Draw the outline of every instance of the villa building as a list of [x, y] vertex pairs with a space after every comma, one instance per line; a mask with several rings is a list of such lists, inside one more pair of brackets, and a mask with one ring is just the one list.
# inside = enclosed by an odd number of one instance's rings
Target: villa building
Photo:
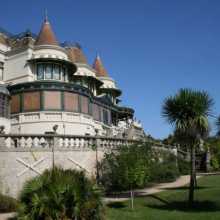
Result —
[[37, 36], [29, 31], [16, 35], [12, 35], [4, 31], [0, 31], [0, 120], [1, 132], [16, 134], [43, 134], [52, 132], [55, 125], [57, 128], [56, 133], [64, 135], [97, 135], [111, 137], [124, 137], [136, 139], [144, 136], [144, 132], [140, 123], [134, 120], [134, 110], [119, 104], [119, 97], [122, 93], [104, 67], [100, 57], [96, 57], [93, 65], [90, 65], [79, 44], [65, 43], [60, 43], [57, 39], [47, 18], [45, 20]]

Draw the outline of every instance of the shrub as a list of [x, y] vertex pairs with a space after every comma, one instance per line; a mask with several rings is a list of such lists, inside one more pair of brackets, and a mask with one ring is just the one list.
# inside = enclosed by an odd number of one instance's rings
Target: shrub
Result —
[[145, 186], [148, 181], [149, 177], [149, 173], [150, 153], [150, 146], [146, 144], [144, 145], [140, 145], [124, 146], [120, 148], [117, 152], [106, 153], [100, 165], [100, 180], [106, 191], [106, 192], [110, 192], [114, 191], [114, 192], [126, 190], [131, 190], [131, 188], [140, 188]]
[[217, 169], [218, 171], [220, 167], [219, 163], [219, 160], [216, 158], [218, 157], [212, 156], [211, 161], [210, 161], [212, 169], [216, 171]]
[[178, 158], [178, 165], [179, 171], [181, 175], [186, 175], [190, 174], [190, 163], [187, 161], [181, 158]]
[[172, 162], [164, 162], [160, 163], [157, 163], [152, 166], [151, 167], [151, 172], [150, 181], [153, 182], [159, 183], [166, 182], [170, 182], [176, 180], [176, 179], [179, 175], [179, 172], [176, 163]]
[[157, 151], [159, 152], [154, 153], [154, 162], [150, 164], [150, 181], [153, 182], [168, 182], [176, 180], [176, 179], [180, 174], [177, 165], [177, 157], [169, 152], [161, 151]]
[[64, 170], [60, 168], [55, 168], [52, 170], [46, 170], [43, 174], [39, 176], [34, 178], [26, 183], [21, 193], [20, 198], [20, 206], [18, 210], [18, 219], [39, 220], [49, 219], [58, 220], [66, 220], [70, 219], [85, 220], [100, 220], [104, 218], [103, 213], [104, 210], [101, 198], [101, 194], [95, 183], [88, 179], [82, 171], [70, 170]]
[[17, 200], [15, 200], [15, 199], [8, 196], [7, 196], [0, 194], [0, 213], [13, 212], [17, 209]]

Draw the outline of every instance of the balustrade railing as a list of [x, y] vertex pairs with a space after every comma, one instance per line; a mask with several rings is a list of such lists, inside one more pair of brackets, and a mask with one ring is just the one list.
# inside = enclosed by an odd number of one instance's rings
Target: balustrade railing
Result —
[[133, 140], [114, 138], [94, 136], [75, 136], [69, 135], [47, 134], [42, 135], [38, 134], [0, 134], [0, 149], [15, 149], [19, 150], [26, 149], [45, 149], [45, 150], [53, 148], [58, 149], [67, 149], [83, 150], [94, 149], [96, 148], [105, 150], [106, 149], [113, 149], [117, 148], [121, 146], [137, 143], [137, 141]]

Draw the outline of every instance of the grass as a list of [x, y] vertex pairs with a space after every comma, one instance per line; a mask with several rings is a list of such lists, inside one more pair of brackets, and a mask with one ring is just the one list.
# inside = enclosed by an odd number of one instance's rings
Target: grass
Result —
[[123, 202], [116, 202], [108, 204], [107, 213], [107, 220], [220, 220], [220, 176], [215, 176], [206, 176], [199, 179], [198, 183], [198, 187], [195, 191], [195, 203], [193, 208], [189, 208], [187, 205], [188, 192], [188, 188], [184, 187], [173, 189], [167, 189], [166, 191], [156, 194], [139, 198], [135, 198], [134, 205], [135, 207], [133, 211], [130, 209], [130, 205], [129, 201]]

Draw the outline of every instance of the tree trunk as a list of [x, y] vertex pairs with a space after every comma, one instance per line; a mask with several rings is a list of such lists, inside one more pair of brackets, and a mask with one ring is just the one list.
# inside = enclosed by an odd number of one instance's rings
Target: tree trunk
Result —
[[194, 195], [195, 179], [196, 172], [195, 165], [195, 146], [192, 146], [190, 150], [191, 150], [190, 154], [190, 158], [191, 162], [190, 160], [191, 164], [190, 162], [191, 166], [190, 169], [191, 171], [190, 176], [190, 180], [189, 195], [189, 206], [192, 206], [194, 201]]
[[131, 203], [131, 208], [133, 211], [134, 207], [134, 199], [132, 187], [130, 191]]

